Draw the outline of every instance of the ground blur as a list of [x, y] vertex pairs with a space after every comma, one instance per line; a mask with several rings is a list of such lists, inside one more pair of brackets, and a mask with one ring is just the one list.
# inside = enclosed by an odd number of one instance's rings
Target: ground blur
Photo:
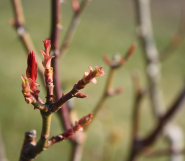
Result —
[[[98, 101], [104, 89], [107, 76], [109, 69], [102, 60], [102, 55], [107, 54], [110, 58], [116, 53], [124, 54], [132, 42], [138, 42], [136, 34], [135, 18], [134, 6], [133, 1], [125, 0], [118, 0], [114, 1], [110, 0], [92, 0], [87, 7], [82, 15], [80, 23], [77, 28], [70, 48], [60, 64], [60, 74], [62, 80], [65, 93], [69, 91], [72, 87], [82, 76], [84, 72], [89, 70], [87, 67], [104, 66], [105, 76], [97, 79], [97, 85], [90, 84], [81, 92], [88, 95], [88, 98], [82, 99], [74, 99], [75, 109], [81, 117], [91, 112]], [[25, 51], [13, 27], [8, 22], [13, 16], [11, 1], [0, 1], [0, 76], [0, 123], [2, 135], [8, 160], [13, 161], [18, 160], [24, 136], [25, 131], [36, 129], [38, 137], [41, 130], [41, 118], [38, 110], [33, 110], [33, 107], [26, 104], [21, 92], [21, 80], [20, 75], [25, 74], [26, 66], [26, 56]], [[145, 87], [147, 82], [145, 72], [145, 63], [141, 49], [139, 44], [133, 56], [126, 65], [118, 70], [115, 77], [114, 87], [123, 86], [125, 91], [122, 94], [108, 99], [105, 104], [103, 109], [93, 123], [88, 134], [87, 141], [84, 150], [82, 161], [101, 161], [105, 160], [118, 161], [126, 160], [129, 151], [131, 127], [131, 122], [133, 99], [133, 89], [131, 77], [132, 72], [136, 70], [141, 72], [141, 84]], [[160, 52], [163, 50], [170, 40], [172, 36], [178, 29], [183, 4], [183, 0], [156, 0], [151, 3], [154, 34], [157, 46]], [[162, 77], [161, 86], [164, 92], [165, 105], [168, 107], [183, 86], [185, 74], [185, 43], [183, 42], [173, 55], [164, 61], [161, 67]], [[38, 51], [43, 48], [42, 40], [49, 37], [50, 33], [50, 2], [43, 0], [33, 0], [31, 1], [23, 1], [23, 5], [26, 19], [26, 28], [29, 32]], [[71, 147], [68, 140], [55, 145], [42, 153], [37, 160], [42, 161], [60, 160], [69, 161]], [[142, 107], [140, 132], [144, 136], [154, 128], [156, 121], [152, 114], [147, 96]], [[62, 23], [63, 29], [60, 34], [62, 42], [72, 17], [72, 12], [69, 0], [66, 0], [62, 6]], [[51, 136], [64, 132], [56, 115], [52, 115]], [[184, 110], [184, 109], [172, 120], [181, 126], [185, 134], [185, 124], [183, 116]], [[167, 147], [167, 144], [164, 139], [159, 139], [151, 148], [156, 149]], [[152, 158], [148, 158], [141, 156], [139, 161], [166, 161], [168, 157]], [[41, 98], [45, 98], [45, 90], [43, 85], [40, 85]], [[41, 80], [37, 81], [41, 84]]]

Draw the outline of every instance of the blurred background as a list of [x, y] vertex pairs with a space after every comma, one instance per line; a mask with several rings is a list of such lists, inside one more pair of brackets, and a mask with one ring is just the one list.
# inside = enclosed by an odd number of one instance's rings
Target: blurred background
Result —
[[[97, 85], [90, 84], [81, 92], [89, 96], [84, 99], [73, 99], [79, 118], [91, 112], [97, 103], [104, 89], [107, 76], [109, 69], [103, 61], [102, 56], [106, 54], [111, 58], [117, 53], [124, 55], [133, 42], [138, 42], [136, 31], [136, 27], [134, 5], [133, 1], [127, 0], [92, 0], [88, 5], [82, 15], [80, 23], [76, 31], [71, 45], [67, 53], [60, 63], [60, 71], [64, 92], [67, 93], [82, 76], [85, 71], [89, 71], [88, 66], [104, 66], [105, 76], [97, 78]], [[21, 75], [26, 73], [27, 59], [23, 46], [14, 28], [8, 23], [10, 18], [14, 18], [11, 1], [4, 0], [0, 0], [0, 85], [0, 121], [1, 133], [3, 140], [7, 157], [9, 161], [14, 161], [18, 160], [23, 141], [25, 131], [33, 129], [37, 130], [37, 140], [40, 134], [41, 128], [41, 118], [38, 110], [33, 110], [33, 107], [26, 104], [21, 92]], [[84, 150], [82, 161], [102, 161], [111, 160], [117, 161], [126, 160], [129, 151], [131, 127], [131, 118], [133, 110], [133, 87], [131, 75], [135, 70], [139, 70], [141, 74], [141, 81], [144, 88], [147, 83], [145, 71], [145, 62], [139, 44], [132, 57], [124, 67], [118, 69], [114, 81], [114, 87], [123, 86], [125, 91], [122, 94], [109, 98], [106, 102], [103, 109], [98, 116], [89, 130], [86, 144]], [[153, 0], [151, 4], [153, 27], [157, 48], [161, 51], [166, 47], [174, 33], [178, 30], [181, 17], [182, 7], [185, 7], [183, 0]], [[22, 1], [26, 22], [26, 27], [29, 32], [38, 51], [44, 49], [42, 41], [50, 36], [50, 1], [42, 0], [33, 0], [31, 1]], [[164, 95], [165, 105], [168, 107], [175, 98], [182, 87], [184, 83], [185, 71], [185, 43], [184, 41], [174, 53], [174, 54], [164, 61], [161, 67], [162, 76], [161, 85]], [[68, 141], [64, 141], [50, 148], [39, 156], [38, 161], [60, 161], [58, 160], [68, 161], [71, 147]], [[140, 131], [141, 135], [145, 135], [155, 127], [156, 121], [151, 112], [150, 104], [146, 96], [142, 107]], [[71, 1], [65, 0], [62, 6], [62, 23], [63, 29], [60, 34], [62, 42], [72, 17]], [[51, 137], [64, 132], [57, 116], [53, 114], [51, 129]], [[182, 109], [173, 119], [183, 130], [185, 135], [185, 121], [184, 119], [185, 109]], [[167, 161], [168, 156], [156, 158], [149, 158], [140, 156], [139, 160], [144, 161]], [[159, 139], [153, 146], [154, 149], [167, 146], [165, 140]], [[45, 95], [45, 90], [40, 80], [37, 81], [42, 85], [38, 88], [41, 92], [40, 97], [44, 99]]]

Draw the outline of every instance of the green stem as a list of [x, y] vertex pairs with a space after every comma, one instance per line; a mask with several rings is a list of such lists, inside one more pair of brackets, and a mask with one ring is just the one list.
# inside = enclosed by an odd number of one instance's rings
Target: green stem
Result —
[[42, 118], [42, 129], [41, 136], [36, 146], [36, 154], [38, 154], [47, 148], [48, 139], [49, 139], [50, 130], [51, 118], [51, 114], [41, 112]]

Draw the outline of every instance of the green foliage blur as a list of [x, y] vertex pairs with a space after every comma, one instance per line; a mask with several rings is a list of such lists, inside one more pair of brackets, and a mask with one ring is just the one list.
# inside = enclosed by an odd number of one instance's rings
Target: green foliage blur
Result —
[[[124, 55], [131, 44], [138, 41], [136, 33], [136, 27], [134, 6], [133, 1], [127, 0], [92, 0], [86, 8], [82, 15], [80, 23], [76, 31], [71, 45], [65, 57], [61, 60], [60, 67], [60, 74], [65, 94], [67, 93], [82, 76], [85, 71], [89, 71], [88, 66], [104, 66], [105, 76], [97, 78], [97, 85], [90, 84], [81, 92], [88, 95], [88, 98], [82, 99], [74, 99], [75, 109], [81, 117], [91, 112], [100, 98], [103, 90], [109, 69], [103, 61], [102, 55], [107, 54], [111, 59], [116, 52]], [[13, 18], [13, 13], [11, 1], [0, 0], [0, 88], [0, 126], [7, 157], [9, 161], [14, 161], [18, 160], [24, 137], [24, 132], [33, 129], [37, 130], [37, 140], [41, 130], [41, 118], [38, 110], [33, 110], [33, 107], [25, 102], [21, 92], [21, 80], [20, 76], [26, 72], [27, 58], [24, 48], [14, 28], [8, 23], [9, 19]], [[84, 150], [82, 161], [120, 161], [127, 157], [129, 151], [131, 127], [132, 108], [134, 95], [133, 90], [131, 75], [133, 71], [139, 70], [141, 74], [141, 80], [143, 87], [146, 87], [147, 81], [145, 71], [145, 63], [140, 45], [139, 44], [133, 56], [126, 65], [117, 71], [113, 87], [124, 86], [124, 92], [117, 96], [109, 98], [105, 104], [103, 109], [91, 127]], [[181, 11], [183, 0], [156, 0], [151, 2], [154, 34], [159, 52], [164, 49], [179, 26]], [[31, 1], [22, 1], [26, 20], [26, 28], [29, 32], [38, 51], [44, 49], [42, 41], [50, 36], [50, 1], [42, 0], [33, 0]], [[183, 42], [180, 46], [161, 66], [162, 72], [162, 77], [161, 86], [164, 92], [165, 105], [169, 106], [183, 86], [185, 74], [185, 43]], [[40, 161], [60, 161], [58, 160], [68, 161], [71, 155], [70, 151], [71, 147], [68, 140], [55, 145], [42, 153], [37, 160]], [[140, 129], [141, 135], [145, 135], [155, 127], [156, 121], [152, 115], [148, 97], [146, 97], [142, 106]], [[63, 29], [60, 34], [61, 36], [61, 43], [67, 30], [72, 17], [71, 1], [67, 0], [62, 4], [62, 18], [61, 18]], [[57, 115], [52, 115], [51, 136], [64, 132], [58, 119]], [[185, 122], [183, 118], [185, 111], [184, 108], [174, 119], [182, 128], [185, 132]], [[152, 158], [141, 157], [140, 160], [145, 161], [165, 161], [168, 157]], [[168, 146], [164, 140], [160, 139], [153, 147], [155, 149]], [[45, 89], [39, 78], [41, 97], [43, 100], [45, 96]]]

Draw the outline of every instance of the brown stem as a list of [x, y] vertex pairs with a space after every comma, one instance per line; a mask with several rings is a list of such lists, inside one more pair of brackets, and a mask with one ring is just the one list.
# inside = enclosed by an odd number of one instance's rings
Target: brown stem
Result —
[[[51, 40], [51, 46], [52, 52], [51, 50], [51, 55], [55, 55], [55, 56], [52, 60], [52, 64], [54, 73], [53, 80], [55, 86], [54, 91], [54, 95], [56, 95], [56, 98], [57, 100], [61, 98], [62, 94], [62, 90], [60, 77], [59, 66], [59, 38], [61, 26], [60, 23], [61, 14], [60, 16], [60, 9], [61, 7], [60, 0], [52, 0], [51, 3], [51, 15], [51, 36], [50, 34]], [[71, 123], [70, 121], [68, 109], [66, 105], [64, 104], [61, 108], [58, 113], [61, 120], [62, 120], [61, 122], [63, 126], [66, 130], [71, 128]]]
[[65, 95], [62, 96], [59, 100], [54, 103], [54, 111], [55, 111], [59, 110], [62, 105], [67, 101], [73, 97], [74, 97], [74, 95], [80, 90], [76, 89], [76, 83], [73, 88], [70, 92]]
[[[98, 103], [95, 107], [93, 113], [95, 118], [99, 112], [102, 108], [105, 102], [108, 97], [109, 95], [110, 97], [111, 92], [110, 92], [112, 88], [111, 86], [112, 86], [113, 81], [116, 69], [117, 69], [125, 64], [131, 56], [133, 52], [136, 47], [136, 43], [132, 44], [127, 52], [121, 60], [122, 61], [123, 60], [125, 60], [121, 63], [120, 64], [120, 60], [115, 60], [118, 58], [115, 58], [111, 61], [110, 62], [109, 60], [110, 64], [108, 63], [109, 67], [110, 65], [110, 70], [108, 76], [106, 84], [105, 89], [101, 98]], [[89, 126], [85, 128], [85, 132], [86, 131], [88, 130], [90, 126]], [[116, 55], [114, 56], [116, 57]], [[117, 93], [119, 93], [118, 91]]]
[[12, 0], [14, 11], [14, 13], [18, 27], [20, 25], [24, 25], [25, 21], [25, 18], [24, 17], [22, 5], [20, 0]]
[[169, 109], [164, 116], [162, 116], [156, 128], [152, 131], [150, 135], [144, 139], [143, 138], [143, 143], [145, 146], [149, 146], [148, 145], [153, 143], [156, 139], [158, 135], [162, 130], [163, 128], [172, 116], [174, 116], [177, 111], [180, 108], [185, 98], [185, 86], [182, 91], [180, 93], [177, 98]]
[[[41, 62], [40, 58], [37, 53], [33, 43], [29, 34], [26, 30], [24, 26], [25, 21], [24, 18], [23, 8], [22, 7], [21, 0], [12, 0], [13, 7], [15, 18], [16, 19], [11, 21], [13, 22], [11, 22], [13, 26], [14, 26], [17, 31], [17, 32], [21, 39], [22, 43], [23, 44], [25, 48], [27, 53], [31, 52], [29, 51], [34, 51], [35, 53], [37, 62]], [[43, 68], [41, 63], [38, 63], [39, 74], [40, 74], [42, 78], [43, 76]]]
[[[89, 1], [90, 0], [82, 0], [81, 5], [80, 3], [80, 8], [78, 12], [74, 12], [74, 14], [71, 22], [67, 32], [65, 36], [64, 40], [60, 48], [60, 56], [63, 57], [64, 57], [65, 54], [69, 46], [74, 33], [75, 29], [77, 26], [79, 22], [80, 16], [85, 7]], [[76, 144], [74, 141], [75, 146], [73, 146], [72, 157], [72, 161], [76, 161], [80, 160], [81, 157], [75, 157], [81, 155], [82, 153], [82, 152], [80, 153], [79, 149], [83, 150], [82, 146], [76, 142]], [[66, 122], [66, 120], [69, 120], [69, 113], [67, 108], [66, 105], [63, 105], [63, 106], [60, 111], [60, 112], [62, 115], [63, 121], [64, 119], [64, 124], [67, 130], [68, 127], [69, 129], [70, 123], [71, 122]]]
[[140, 114], [141, 102], [142, 101], [146, 91], [142, 90], [140, 83], [140, 79], [138, 73], [134, 73], [133, 77], [133, 81], [135, 94], [135, 98], [133, 110], [132, 125], [132, 132], [131, 147], [129, 156], [128, 161], [133, 161], [135, 160], [137, 155], [138, 155], [138, 148], [139, 150], [142, 146], [142, 145], [140, 141], [138, 133], [139, 129], [139, 118]]
[[[146, 0], [134, 0], [135, 4], [136, 13], [136, 17], [138, 28], [141, 43], [146, 62], [146, 66], [148, 79], [149, 83], [149, 92], [151, 100], [152, 107], [154, 115], [159, 119], [159, 123], [157, 127], [151, 134], [150, 136], [143, 141], [139, 140], [135, 140], [134, 144], [136, 145], [131, 147], [132, 148], [130, 156], [130, 161], [134, 158], [136, 158], [140, 151], [144, 147], [154, 142], [156, 139], [159, 133], [164, 127], [164, 126], [169, 119], [171, 114], [166, 118], [168, 119], [163, 119], [164, 109], [164, 107], [162, 97], [162, 92], [160, 88], [160, 66], [158, 53], [153, 36], [151, 19], [150, 12], [150, 1]], [[173, 128], [166, 128], [165, 131], [165, 135], [170, 141], [172, 147], [175, 142], [176, 142], [177, 136], [171, 134], [175, 131], [170, 130]], [[175, 160], [175, 158], [171, 156], [171, 159]]]
[[162, 131], [164, 127], [168, 122], [171, 118], [173, 116], [174, 116], [181, 106], [185, 99], [185, 86], [182, 91], [180, 93], [177, 98], [167, 112], [163, 115], [159, 121], [159, 122], [155, 129], [146, 137], [142, 139], [140, 139], [138, 138], [133, 141], [132, 146], [128, 159], [128, 161], [134, 161], [140, 152], [144, 150], [144, 149], [148, 147], [153, 143], [155, 142], [158, 136]]
[[88, 4], [89, 0], [82, 0], [81, 4], [80, 5], [80, 10], [78, 12], [74, 12], [74, 14], [71, 22], [67, 32], [66, 34], [63, 42], [60, 49], [60, 55], [63, 57], [69, 46], [73, 35], [76, 28], [79, 22], [80, 16], [82, 12], [86, 6]]
[[[61, 27], [60, 20], [61, 16], [60, 12], [61, 8], [60, 0], [52, 0], [51, 3], [51, 12], [52, 10], [51, 19], [51, 48], [54, 50], [58, 50], [59, 48], [59, 39]], [[54, 55], [58, 54], [58, 51], [54, 53]]]
[[93, 114], [91, 113], [88, 115], [83, 117], [77, 122], [76, 122], [74, 126], [73, 126], [65, 132], [64, 133], [51, 138], [52, 139], [49, 139], [48, 143], [48, 147], [60, 141], [62, 141], [73, 136], [76, 132], [78, 132], [80, 133], [75, 134], [78, 135], [81, 137], [78, 137], [78, 140], [75, 140], [77, 141], [72, 143], [76, 143], [80, 144], [84, 142], [85, 137], [84, 133], [79, 134], [81, 133], [79, 132], [84, 129], [82, 128], [84, 127], [90, 123], [93, 116]]
[[142, 101], [144, 96], [146, 92], [147, 91], [144, 91], [141, 87], [140, 82], [140, 78], [138, 74], [139, 73], [134, 73], [133, 78], [132, 76], [133, 80], [134, 88], [135, 98], [133, 110], [134, 110], [133, 113], [132, 122], [133, 120], [132, 131], [133, 129], [132, 134], [132, 139], [133, 141], [137, 139], [138, 137], [139, 121], [140, 111], [141, 105], [141, 101]]
[[[78, 141], [73, 143], [73, 146], [71, 158], [70, 160], [73, 161], [81, 161], [83, 151], [85, 142], [85, 140], [83, 140], [83, 141], [79, 143]], [[79, 134], [82, 135], [86, 135], [84, 134]], [[78, 136], [77, 137], [78, 139]]]
[[167, 156], [172, 154], [175, 155], [184, 154], [185, 153], [185, 149], [178, 151], [174, 149], [174, 150], [170, 148], [169, 149], [165, 149], [155, 150], [157, 151], [152, 150], [148, 149], [150, 150], [147, 149], [142, 152], [143, 155], [147, 157], [159, 157], [167, 155]]
[[183, 10], [182, 10], [180, 22], [179, 27], [177, 31], [173, 36], [168, 44], [163, 50], [163, 51], [160, 52], [160, 60], [163, 61], [171, 55], [178, 49], [179, 45], [183, 42], [185, 34], [185, 23], [184, 18], [185, 14]]

